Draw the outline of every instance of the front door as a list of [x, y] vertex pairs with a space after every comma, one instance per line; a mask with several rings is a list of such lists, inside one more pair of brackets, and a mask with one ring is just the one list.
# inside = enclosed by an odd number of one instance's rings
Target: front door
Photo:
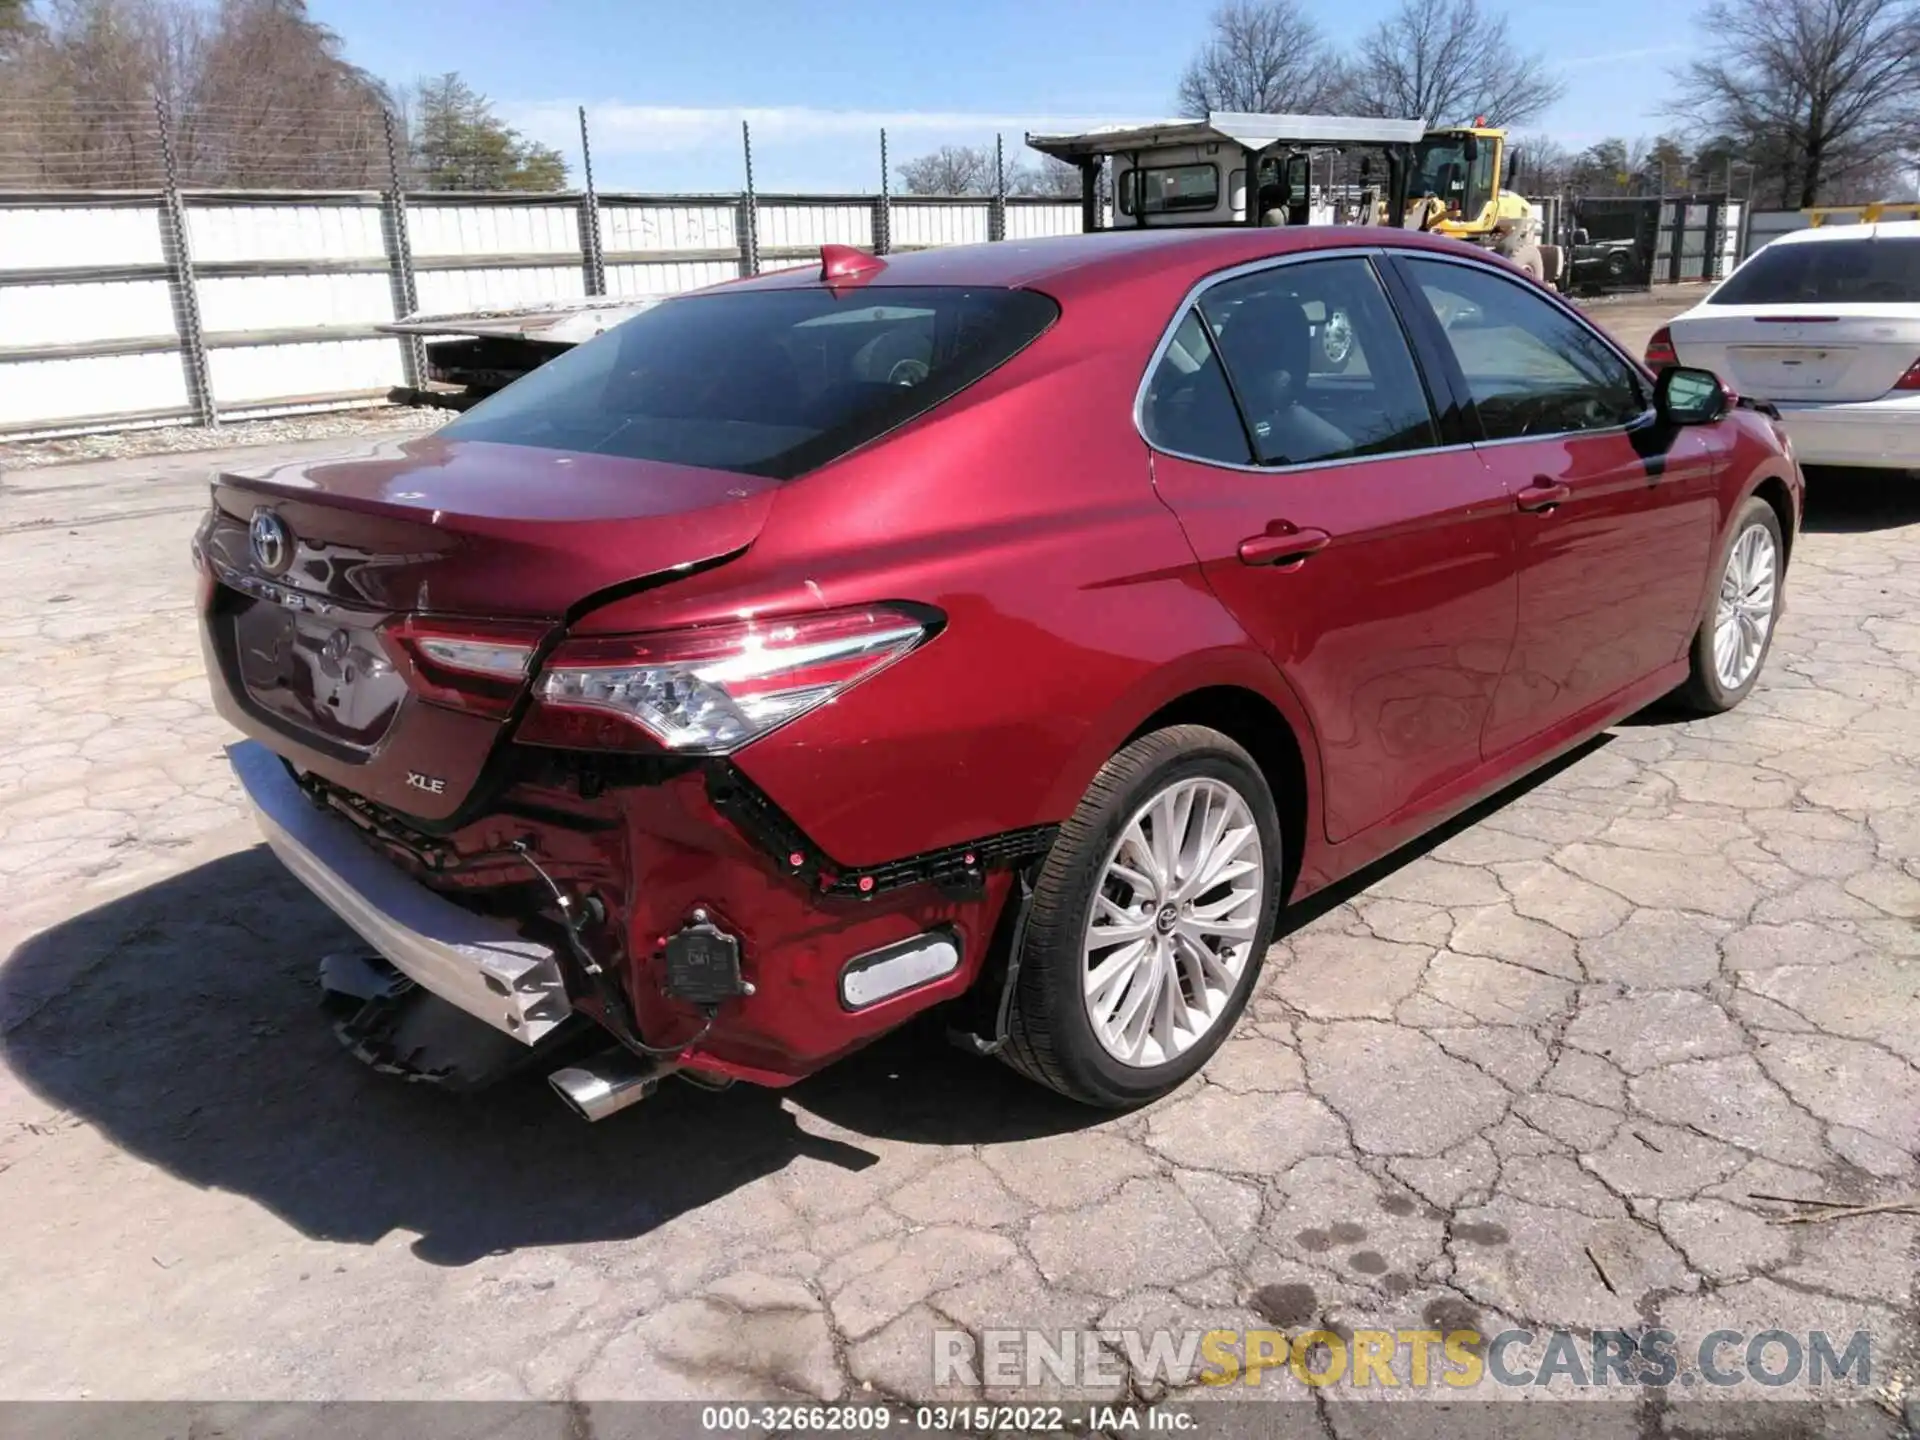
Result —
[[1327, 837], [1338, 842], [1402, 810], [1480, 763], [1480, 738], [1513, 637], [1516, 609], [1510, 497], [1469, 445], [1444, 445], [1406, 339], [1369, 258], [1346, 256], [1278, 264], [1210, 286], [1181, 320], [1151, 377], [1141, 410], [1158, 490], [1178, 515], [1213, 590], [1287, 676], [1313, 719], [1322, 766]]
[[1401, 256], [1395, 262], [1409, 283], [1411, 303], [1428, 307], [1414, 323], [1432, 324], [1478, 419], [1480, 454], [1511, 492], [1519, 579], [1519, 623], [1512, 654], [1494, 698], [1484, 745], [1490, 757], [1590, 710], [1681, 657], [1696, 625], [1715, 525], [1715, 476], [1720, 442], [1711, 427], [1669, 429], [1656, 423], [1644, 378], [1591, 326], [1521, 281], [1482, 263]]

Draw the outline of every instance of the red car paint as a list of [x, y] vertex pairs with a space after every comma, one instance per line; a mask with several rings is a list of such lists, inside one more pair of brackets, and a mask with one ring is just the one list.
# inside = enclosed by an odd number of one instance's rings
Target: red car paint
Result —
[[[1102, 762], [1160, 715], [1200, 718], [1234, 734], [1266, 765], [1286, 822], [1290, 899], [1351, 873], [1679, 683], [1690, 637], [1712, 601], [1711, 560], [1738, 504], [1758, 490], [1797, 531], [1801, 478], [1765, 419], [1745, 410], [1678, 433], [1650, 460], [1619, 434], [1453, 448], [1266, 475], [1154, 453], [1134, 423], [1135, 400], [1156, 347], [1193, 286], [1215, 272], [1267, 258], [1338, 247], [1487, 257], [1450, 242], [1405, 232], [1331, 228], [1145, 231], [917, 253], [824, 280], [816, 267], [729, 285], [729, 291], [857, 283], [869, 298], [893, 285], [1027, 286], [1058, 301], [1058, 321], [1010, 360], [929, 413], [813, 472], [785, 482], [664, 464], [425, 437], [352, 459], [222, 476], [196, 546], [209, 570], [246, 571], [248, 518], [264, 506], [329, 551], [276, 585], [367, 631], [404, 615], [538, 639], [613, 636], [894, 600], [935, 607], [946, 619], [934, 639], [842, 696], [747, 745], [730, 758], [837, 870], [858, 870], [1067, 818]], [[513, 721], [434, 704], [420, 674], [374, 758], [350, 755], [289, 718], [319, 701], [293, 694], [272, 714], [247, 697], [222, 627], [245, 601], [226, 584], [205, 584], [202, 624], [217, 706], [234, 725], [373, 808], [394, 862], [478, 906], [532, 915], [526, 872], [501, 849], [526, 838], [561, 882], [605, 899], [609, 915], [588, 937], [613, 956], [649, 1043], [679, 1044], [701, 1017], [663, 995], [659, 949], [698, 906], [738, 937], [753, 995], [731, 1002], [686, 1058], [693, 1068], [777, 1085], [799, 1078], [924, 1008], [964, 993], [982, 972], [1012, 881], [989, 868], [982, 894], [954, 899], [923, 883], [864, 898], [826, 894], [720, 812], [698, 767], [663, 764], [641, 778], [517, 742]], [[856, 1014], [840, 1007], [837, 980], [849, 958], [945, 924], [962, 940], [958, 973]], [[1309, 558], [1245, 564], [1241, 546], [1302, 550]], [[410, 769], [442, 779], [438, 795], [411, 787]]]

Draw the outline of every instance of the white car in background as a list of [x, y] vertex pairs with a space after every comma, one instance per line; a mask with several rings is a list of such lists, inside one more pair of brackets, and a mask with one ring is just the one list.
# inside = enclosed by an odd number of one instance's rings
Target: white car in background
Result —
[[1774, 404], [1800, 464], [1920, 469], [1920, 220], [1813, 228], [1784, 235], [1757, 251], [1703, 301], [1655, 333], [1647, 348], [1646, 361], [1653, 370], [1676, 364], [1712, 370], [1737, 393]]

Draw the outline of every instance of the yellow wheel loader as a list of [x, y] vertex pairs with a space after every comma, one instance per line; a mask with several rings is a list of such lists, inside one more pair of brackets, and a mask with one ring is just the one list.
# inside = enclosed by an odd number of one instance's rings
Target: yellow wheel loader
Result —
[[1483, 120], [1467, 126], [1427, 131], [1414, 150], [1404, 227], [1428, 231], [1489, 248], [1508, 258], [1532, 276], [1552, 286], [1559, 282], [1563, 259], [1560, 246], [1543, 243], [1540, 226], [1528, 201], [1511, 187], [1519, 152], [1508, 148], [1506, 130], [1486, 126]]

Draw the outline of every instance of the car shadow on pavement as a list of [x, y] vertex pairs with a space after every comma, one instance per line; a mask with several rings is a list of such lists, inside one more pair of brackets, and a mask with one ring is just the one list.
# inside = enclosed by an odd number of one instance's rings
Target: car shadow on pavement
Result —
[[94, 1127], [113, 1144], [195, 1185], [247, 1195], [311, 1238], [371, 1245], [396, 1230], [416, 1232], [415, 1254], [446, 1266], [531, 1246], [631, 1239], [806, 1157], [854, 1172], [879, 1162], [863, 1136], [916, 1137], [936, 1143], [997, 1143], [1084, 1126], [1106, 1118], [1041, 1092], [999, 1065], [953, 1051], [936, 1027], [910, 1026], [785, 1094], [745, 1085], [717, 1094], [670, 1082], [654, 1098], [595, 1125], [571, 1116], [536, 1072], [465, 1098], [379, 1074], [349, 1057], [334, 1039], [315, 978], [317, 957], [354, 940], [261, 846], [224, 857], [94, 909], [32, 937], [0, 965], [0, 1054], [13, 1073], [48, 1103]]
[[[568, 1113], [536, 1073], [464, 1098], [378, 1074], [342, 1051], [319, 1004], [316, 958], [356, 941], [261, 845], [226, 856], [74, 917], [29, 939], [0, 965], [0, 1057], [44, 1101], [94, 1127], [115, 1145], [193, 1184], [248, 1196], [311, 1238], [371, 1245], [397, 1229], [418, 1234], [413, 1253], [433, 1264], [456, 1265], [524, 1247], [633, 1239], [806, 1157], [855, 1172], [880, 1160], [862, 1141], [940, 1146], [995, 1145], [1098, 1125], [1113, 1117], [1057, 1097], [1000, 1065], [949, 1046], [938, 1014], [919, 1019], [784, 1093], [743, 1085], [718, 1094], [671, 1082], [648, 1101], [591, 1126]], [[1294, 931], [1605, 745], [1603, 734], [1367, 869], [1288, 910], [1281, 934]]]
[[1809, 467], [1806, 473], [1806, 492], [1802, 529], [1814, 533], [1861, 533], [1920, 524], [1920, 472]]

